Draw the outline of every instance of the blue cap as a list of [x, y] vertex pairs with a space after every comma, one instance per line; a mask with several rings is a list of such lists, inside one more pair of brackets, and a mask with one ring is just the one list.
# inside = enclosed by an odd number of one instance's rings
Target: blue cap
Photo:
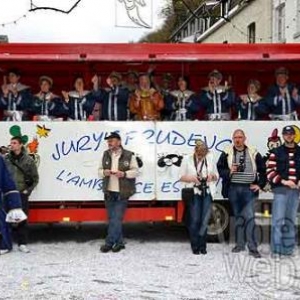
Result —
[[294, 127], [289, 125], [290, 126], [285, 126], [282, 131], [282, 134], [295, 134], [295, 130]]

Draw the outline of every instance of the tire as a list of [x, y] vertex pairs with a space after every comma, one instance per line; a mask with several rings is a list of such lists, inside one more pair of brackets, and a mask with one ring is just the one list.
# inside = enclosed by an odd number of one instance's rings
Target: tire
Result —
[[227, 202], [223, 201], [219, 201], [217, 202], [213, 202], [212, 206], [211, 217], [209, 221], [207, 235], [208, 233], [208, 240], [211, 242], [223, 242], [228, 240], [229, 234], [230, 215], [229, 210], [229, 206]]

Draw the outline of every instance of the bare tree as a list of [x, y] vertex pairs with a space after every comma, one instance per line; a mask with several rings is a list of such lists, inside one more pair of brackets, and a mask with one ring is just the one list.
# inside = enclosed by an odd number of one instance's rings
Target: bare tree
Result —
[[50, 7], [44, 6], [43, 8], [42, 6], [40, 7], [36, 6], [33, 2], [33, 0], [31, 0], [30, 3], [30, 8], [29, 12], [31, 12], [39, 10], [50, 10], [67, 14], [71, 13], [78, 5], [82, 0], [77, 0], [77, 2], [68, 10], [62, 10], [58, 8], [52, 7], [48, 6]]

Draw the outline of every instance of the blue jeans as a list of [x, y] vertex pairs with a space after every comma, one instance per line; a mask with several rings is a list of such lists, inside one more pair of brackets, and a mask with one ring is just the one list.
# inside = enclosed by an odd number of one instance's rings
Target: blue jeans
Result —
[[122, 223], [123, 219], [127, 206], [128, 200], [126, 199], [122, 199], [120, 198], [120, 194], [116, 192], [108, 192], [108, 197], [105, 201], [105, 205], [108, 215], [108, 233], [106, 239], [106, 244], [110, 246], [112, 246], [115, 244], [123, 244]]
[[292, 189], [285, 187], [277, 191], [274, 188], [274, 199], [272, 207], [272, 217], [271, 240], [271, 248], [272, 252], [280, 254], [287, 255], [292, 253], [296, 243], [296, 224], [297, 214], [299, 203], [299, 190]]
[[236, 244], [238, 247], [245, 248], [246, 242], [249, 250], [254, 252], [257, 248], [257, 243], [255, 235], [255, 224], [254, 207], [254, 203], [256, 198], [256, 194], [251, 190], [248, 184], [231, 184], [229, 188], [229, 199], [231, 206], [235, 219], [235, 234]]
[[212, 199], [211, 195], [209, 194], [204, 197], [197, 194], [195, 194], [193, 199], [188, 203], [189, 209], [189, 219], [188, 226], [191, 245], [192, 250], [198, 251], [199, 250], [206, 250], [206, 246], [207, 228], [211, 213], [211, 209]]

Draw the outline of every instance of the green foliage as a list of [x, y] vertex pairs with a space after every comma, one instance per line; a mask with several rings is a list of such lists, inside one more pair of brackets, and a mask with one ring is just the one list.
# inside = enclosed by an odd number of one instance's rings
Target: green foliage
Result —
[[160, 17], [166, 20], [165, 21], [161, 28], [144, 36], [139, 42], [160, 43], [170, 42], [169, 38], [174, 30], [180, 26], [190, 15], [192, 13], [188, 10], [195, 11], [200, 5], [205, 0], [184, 0], [184, 2], [179, 0], [167, 0], [164, 7], [160, 13]]

